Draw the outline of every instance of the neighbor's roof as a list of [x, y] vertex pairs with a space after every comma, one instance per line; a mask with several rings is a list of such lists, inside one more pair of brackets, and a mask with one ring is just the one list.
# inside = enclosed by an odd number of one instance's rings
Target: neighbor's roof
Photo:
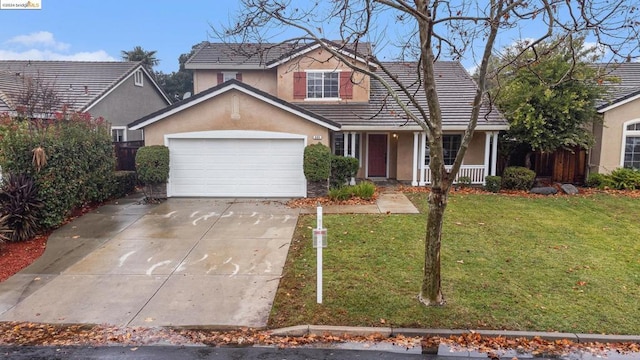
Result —
[[[115, 62], [67, 61], [5, 60], [1, 60], [0, 65], [0, 89], [8, 98], [14, 98], [23, 89], [25, 77], [31, 78], [53, 88], [61, 98], [63, 104], [67, 104], [76, 111], [85, 111], [97, 101], [104, 96], [120, 83], [139, 69], [143, 70], [164, 98], [167, 97], [151, 78], [140, 62]], [[167, 98], [167, 103], [171, 102]]]
[[[203, 42], [185, 64], [185, 69], [215, 69], [224, 70], [261, 69], [270, 68], [313, 50], [321, 46], [316, 42], [302, 43], [217, 43]], [[365, 62], [372, 53], [370, 43], [362, 42], [357, 45], [343, 44], [333, 41], [323, 40], [347, 55], [354, 56]]]
[[628, 102], [632, 101], [640, 97], [640, 63], [636, 62], [627, 62], [629, 63], [607, 64], [596, 64], [595, 66], [602, 69], [606, 76], [615, 78], [606, 84], [609, 86], [609, 96], [598, 103], [597, 108], [598, 112], [602, 113]]
[[[374, 129], [383, 128], [389, 130], [400, 128], [420, 130], [416, 123], [408, 119], [401, 107], [390, 96], [379, 80], [371, 79], [370, 101], [366, 103], [331, 104], [307, 103], [300, 105], [308, 110], [340, 123], [343, 130], [367, 129], [370, 125]], [[442, 112], [444, 130], [464, 130], [468, 124], [471, 114], [473, 100], [478, 86], [459, 62], [447, 61], [439, 61], [434, 64], [437, 90]], [[423, 108], [427, 109], [426, 97], [423, 91], [419, 91], [419, 82], [415, 81], [417, 77], [416, 62], [385, 62], [380, 64], [387, 69], [405, 84], [414, 84], [409, 87], [410, 92], [416, 94], [416, 100], [421, 104]], [[502, 130], [508, 128], [508, 123], [499, 111], [494, 106], [491, 110], [487, 104], [483, 104], [477, 126], [478, 130]], [[409, 104], [408, 97], [399, 92], [401, 98], [404, 103]], [[378, 71], [387, 82], [391, 83], [391, 79], [380, 71]], [[409, 105], [415, 114], [419, 114], [414, 106]]]
[[320, 125], [335, 131], [340, 130], [340, 124], [313, 113], [295, 104], [291, 104], [263, 91], [246, 84], [237, 80], [233, 79], [206, 90], [186, 99], [177, 102], [163, 109], [157, 111], [128, 124], [128, 128], [132, 130], [137, 130], [161, 120], [165, 118], [222, 94], [232, 90], [236, 90], [260, 100], [312, 122]]

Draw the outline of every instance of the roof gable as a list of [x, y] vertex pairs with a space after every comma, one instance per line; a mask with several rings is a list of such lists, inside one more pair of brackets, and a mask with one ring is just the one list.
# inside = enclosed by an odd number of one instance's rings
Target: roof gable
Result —
[[0, 72], [6, 75], [0, 77], [0, 88], [10, 97], [16, 97], [24, 87], [24, 78], [31, 78], [39, 81], [55, 90], [63, 103], [78, 111], [86, 111], [98, 102], [135, 73], [138, 69], [143, 71], [148, 81], [152, 84], [167, 103], [171, 103], [167, 96], [139, 62], [101, 62], [79, 61], [45, 61], [23, 60], [12, 60], [8, 61], [0, 61]]
[[259, 100], [270, 104], [276, 107], [334, 131], [339, 130], [341, 125], [294, 104], [289, 103], [267, 93], [234, 79], [211, 88], [196, 95], [176, 103], [133, 122], [128, 125], [129, 129], [133, 130], [137, 130], [166, 118], [174, 114], [213, 98], [228, 91], [237, 90]]
[[[228, 69], [232, 70], [247, 69], [271, 69], [294, 58], [308, 53], [320, 47], [318, 41], [307, 43], [203, 43], [187, 61], [185, 65], [185, 69]], [[361, 43], [354, 45], [342, 44], [326, 40], [322, 40], [346, 56], [350, 57], [367, 64], [367, 59], [371, 54], [371, 47], [369, 43]]]

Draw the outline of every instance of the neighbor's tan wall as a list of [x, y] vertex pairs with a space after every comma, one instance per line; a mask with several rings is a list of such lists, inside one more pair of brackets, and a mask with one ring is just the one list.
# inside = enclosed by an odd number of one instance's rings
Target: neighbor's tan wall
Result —
[[[302, 57], [294, 59], [277, 67], [278, 90], [277, 97], [289, 102], [299, 102], [304, 100], [293, 99], [293, 77], [295, 72], [303, 71], [307, 69], [332, 71], [338, 70], [351, 72], [353, 70], [343, 63], [332, 57], [332, 55], [323, 49], [318, 49], [309, 53]], [[369, 102], [370, 82], [369, 76], [359, 73], [355, 73], [353, 77], [353, 99], [345, 100], [341, 102]], [[353, 63], [363, 68], [367, 65], [354, 60]], [[318, 102], [316, 99], [312, 101]], [[335, 103], [335, 101], [330, 102]]]
[[[164, 135], [169, 134], [200, 131], [221, 130], [249, 130], [282, 132], [307, 135], [307, 144], [320, 142], [328, 146], [329, 133], [325, 127], [300, 118], [285, 111], [251, 97], [238, 91], [230, 91], [215, 98], [191, 107], [148, 126], [144, 128], [145, 138], [145, 145], [164, 145]], [[232, 119], [232, 106], [234, 95], [237, 99], [240, 117], [239, 119]], [[322, 136], [322, 141], [312, 140], [315, 135]]]
[[[602, 132], [599, 161], [593, 164], [592, 169], [599, 173], [608, 173], [621, 166], [621, 152], [623, 144], [623, 123], [636, 119], [640, 119], [640, 99], [631, 102], [620, 106], [608, 111], [604, 115], [604, 125]], [[598, 156], [594, 156], [591, 160], [598, 160]]]
[[[277, 78], [275, 70], [268, 70], [238, 70], [242, 75], [242, 82], [275, 96], [277, 95]], [[194, 93], [196, 94], [218, 85], [217, 78], [217, 74], [224, 71], [222, 70], [194, 70]], [[226, 72], [230, 70], [223, 70]]]

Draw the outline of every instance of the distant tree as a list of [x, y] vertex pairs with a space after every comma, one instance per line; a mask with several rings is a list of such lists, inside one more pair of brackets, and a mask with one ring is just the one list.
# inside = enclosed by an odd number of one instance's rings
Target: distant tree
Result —
[[148, 51], [144, 50], [141, 46], [135, 46], [132, 50], [128, 51], [122, 50], [121, 53], [122, 59], [126, 61], [141, 61], [143, 65], [147, 70], [152, 71], [153, 67], [159, 64], [160, 60], [155, 57], [157, 51]]
[[514, 147], [525, 148], [527, 155], [524, 163], [529, 166], [529, 158], [532, 151], [553, 152], [559, 149], [573, 150], [576, 146], [586, 149], [593, 145], [593, 137], [590, 130], [592, 125], [598, 118], [595, 108], [596, 101], [603, 96], [606, 89], [602, 84], [602, 75], [591, 64], [601, 56], [601, 52], [595, 47], [585, 46], [583, 38], [568, 37], [563, 39], [554, 39], [540, 44], [535, 52], [529, 48], [526, 40], [517, 43], [505, 49], [493, 64], [502, 68], [500, 76], [489, 83], [496, 86], [493, 90], [496, 103], [510, 123], [510, 128], [505, 137], [514, 143]]
[[193, 71], [185, 68], [186, 61], [193, 55], [195, 51], [201, 44], [193, 45], [190, 52], [181, 54], [178, 59], [179, 63], [179, 69], [177, 72], [173, 72], [166, 74], [160, 71], [156, 72], [156, 80], [161, 88], [167, 93], [172, 101], [177, 101], [182, 99], [185, 93], [189, 92], [193, 92]]
[[56, 110], [58, 111], [63, 102], [61, 97], [56, 89], [54, 83], [47, 82], [38, 75], [32, 76], [21, 75], [20, 79], [22, 82], [21, 90], [14, 95], [14, 101], [16, 105], [16, 111], [20, 118], [33, 119], [37, 117], [44, 118], [51, 118]]

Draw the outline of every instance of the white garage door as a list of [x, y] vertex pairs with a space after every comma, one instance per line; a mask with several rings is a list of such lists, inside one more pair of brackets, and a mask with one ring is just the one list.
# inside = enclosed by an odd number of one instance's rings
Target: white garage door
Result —
[[[170, 175], [168, 189], [168, 196], [244, 197], [306, 197], [306, 182], [303, 172], [303, 160], [304, 138], [300, 136], [276, 133], [231, 131], [195, 133], [186, 138], [183, 134], [175, 134], [181, 138], [168, 136], [167, 143], [170, 150]], [[202, 138], [205, 136], [215, 136], [212, 138]], [[201, 138], [194, 134], [200, 134]]]

